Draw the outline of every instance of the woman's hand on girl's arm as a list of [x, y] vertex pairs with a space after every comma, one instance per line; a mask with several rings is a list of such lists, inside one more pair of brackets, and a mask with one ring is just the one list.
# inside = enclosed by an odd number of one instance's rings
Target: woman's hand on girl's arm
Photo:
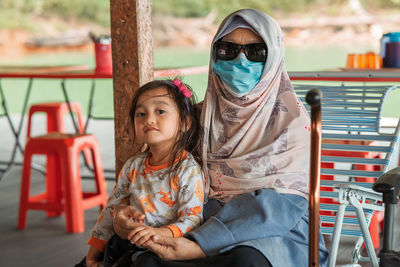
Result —
[[138, 226], [143, 225], [145, 217], [145, 215], [140, 212], [133, 207], [125, 204], [122, 204], [115, 207], [113, 213], [114, 213], [113, 218], [113, 224], [114, 230], [118, 236], [124, 239], [128, 239], [128, 235], [134, 228]]
[[131, 243], [136, 245], [139, 246], [143, 246], [143, 244], [150, 240], [152, 236], [156, 235], [160, 235], [169, 237], [173, 237], [173, 233], [172, 232], [169, 228], [163, 227], [159, 228], [155, 228], [150, 226], [144, 225], [142, 225], [137, 227], [129, 233], [128, 238], [131, 242]]
[[147, 242], [142, 245], [147, 248], [156, 254], [161, 258], [167, 260], [188, 260], [195, 259], [204, 258], [207, 256], [198, 244], [184, 237], [178, 237], [176, 238], [163, 236], [159, 235], [155, 235]]

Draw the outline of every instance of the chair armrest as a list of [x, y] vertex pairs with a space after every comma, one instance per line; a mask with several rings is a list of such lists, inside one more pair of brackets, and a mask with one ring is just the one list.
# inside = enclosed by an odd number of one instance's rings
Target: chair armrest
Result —
[[339, 189], [339, 194], [338, 199], [340, 204], [349, 204], [354, 205], [352, 204], [357, 203], [364, 208], [375, 210], [383, 211], [384, 209], [382, 202], [382, 194], [374, 191], [371, 189], [351, 184], [334, 184], [334, 188]]
[[396, 204], [398, 200], [399, 191], [400, 187], [400, 167], [397, 167], [387, 172], [378, 178], [373, 185], [373, 190], [374, 190], [383, 194], [383, 202], [386, 203]]
[[373, 190], [368, 188], [352, 184], [343, 184], [337, 183], [339, 184], [334, 184], [333, 187], [339, 189], [353, 189], [367, 193], [369, 193], [375, 195], [380, 196], [380, 194], [377, 194], [376, 191]]

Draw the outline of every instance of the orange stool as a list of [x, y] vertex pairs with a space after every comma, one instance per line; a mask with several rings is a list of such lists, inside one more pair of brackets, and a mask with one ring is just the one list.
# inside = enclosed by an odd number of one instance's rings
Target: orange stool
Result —
[[[47, 133], [54, 132], [58, 132], [65, 133], [65, 122], [64, 118], [70, 111], [67, 102], [48, 102], [44, 103], [35, 104], [31, 105], [28, 116], [27, 139], [31, 138], [32, 118], [34, 113], [39, 112], [44, 112], [47, 116]], [[84, 133], [85, 129], [85, 126], [83, 122], [82, 110], [80, 104], [77, 102], [70, 102], [71, 107], [71, 111], [77, 115], [78, 121], [78, 129], [80, 133]], [[88, 164], [91, 164], [90, 159], [89, 152], [85, 150], [84, 153]]]
[[[58, 132], [65, 133], [65, 121], [64, 119], [65, 115], [69, 113], [69, 109], [66, 102], [50, 102], [48, 103], [41, 103], [32, 105], [29, 110], [28, 121], [27, 138], [31, 138], [31, 128], [32, 124], [31, 120], [34, 113], [38, 112], [42, 112], [46, 113], [47, 117], [47, 133], [54, 132]], [[82, 112], [80, 104], [77, 102], [71, 102], [71, 111], [77, 115], [78, 119], [78, 124], [79, 132], [84, 133], [84, 126], [82, 116]]]
[[[28, 117], [27, 140], [31, 137], [32, 119], [33, 114], [37, 112], [41, 112], [46, 113], [47, 117], [47, 133], [54, 132], [66, 133], [65, 126], [65, 115], [69, 114], [70, 111], [67, 102], [48, 102], [44, 103], [34, 104], [30, 107]], [[70, 102], [71, 107], [71, 111], [77, 115], [78, 121], [78, 129], [80, 133], [84, 133], [85, 127], [83, 120], [82, 112], [80, 104], [77, 102]], [[85, 160], [91, 166], [90, 155], [89, 151], [84, 150]], [[50, 162], [48, 162], [46, 168], [49, 170], [53, 164]]]
[[[47, 102], [43, 103], [34, 104], [30, 107], [28, 117], [27, 136], [26, 140], [29, 140], [31, 137], [32, 123], [32, 118], [34, 113], [41, 112], [46, 114], [47, 120], [47, 133], [56, 132], [65, 133], [65, 116], [69, 114], [70, 111], [67, 102]], [[84, 128], [82, 112], [80, 104], [77, 102], [70, 102], [71, 107], [71, 111], [77, 115], [78, 121], [78, 129], [80, 133], [83, 133], [85, 129]], [[47, 157], [46, 166], [46, 180], [53, 180], [48, 177], [52, 175], [57, 175], [60, 171], [55, 169], [56, 164], [53, 160], [53, 157]], [[89, 150], [85, 149], [83, 152], [85, 157], [86, 162], [90, 165], [92, 165], [90, 154]], [[47, 213], [47, 217], [58, 216], [61, 214], [56, 212], [48, 211]], [[55, 189], [47, 188], [47, 192], [55, 192]], [[52, 186], [52, 184], [47, 183], [46, 186]]]
[[[84, 231], [84, 210], [97, 206], [104, 208], [107, 198], [106, 185], [101, 161], [100, 152], [96, 138], [92, 135], [88, 134], [74, 134], [51, 133], [46, 135], [38, 137], [30, 138], [27, 142], [25, 149], [20, 198], [18, 229], [25, 229], [27, 221], [27, 212], [29, 209], [38, 210], [46, 210], [49, 216], [56, 216], [65, 211], [67, 232], [78, 233]], [[31, 157], [36, 154], [42, 154], [52, 159], [55, 164], [54, 171], [56, 171], [55, 175], [46, 175], [46, 192], [30, 197], [30, 191], [31, 169]], [[96, 192], [82, 192], [79, 157], [80, 153], [84, 149], [90, 150], [93, 162], [94, 174], [96, 185]]]

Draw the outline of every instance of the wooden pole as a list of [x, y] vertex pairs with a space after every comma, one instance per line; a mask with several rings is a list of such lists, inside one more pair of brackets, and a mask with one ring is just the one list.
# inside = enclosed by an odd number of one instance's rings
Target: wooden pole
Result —
[[151, 0], [110, 0], [111, 27], [112, 47], [113, 75], [114, 109], [115, 147], [116, 164], [115, 168], [117, 176], [126, 160], [137, 152], [137, 146], [134, 142], [134, 135], [132, 125], [129, 116], [129, 111], [133, 95], [141, 85], [153, 79], [153, 46], [151, 22]]

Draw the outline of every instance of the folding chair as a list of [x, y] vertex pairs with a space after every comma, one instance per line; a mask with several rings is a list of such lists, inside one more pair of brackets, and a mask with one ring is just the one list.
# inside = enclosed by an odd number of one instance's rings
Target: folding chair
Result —
[[[322, 91], [322, 146], [320, 190], [321, 232], [326, 235], [332, 235], [329, 266], [335, 265], [341, 236], [351, 236], [359, 238], [353, 251], [351, 261], [356, 266], [359, 261], [370, 261], [373, 266], [378, 266], [378, 261], [368, 228], [374, 211], [383, 211], [382, 194], [376, 192], [371, 189], [373, 182], [387, 171], [393, 154], [393, 150], [397, 143], [400, 131], [399, 123], [392, 133], [381, 132], [380, 122], [382, 107], [385, 97], [389, 91], [396, 87], [390, 86], [333, 86], [295, 85], [295, 91], [303, 102], [307, 91], [314, 87]], [[368, 253], [368, 257], [361, 256], [361, 249], [364, 241]]]

